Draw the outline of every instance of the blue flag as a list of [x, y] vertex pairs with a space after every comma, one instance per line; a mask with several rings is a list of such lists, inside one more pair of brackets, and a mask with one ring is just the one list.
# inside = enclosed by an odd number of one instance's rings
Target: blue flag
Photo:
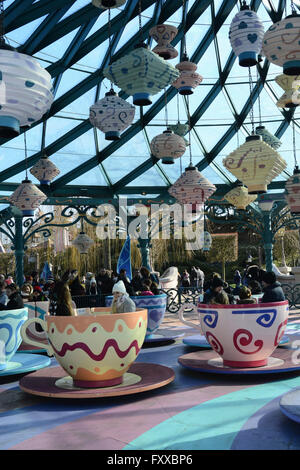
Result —
[[120, 253], [117, 265], [117, 273], [119, 274], [121, 269], [125, 269], [126, 270], [126, 274], [130, 281], [132, 280], [131, 256], [131, 243], [130, 236], [128, 235]]
[[46, 261], [44, 265], [44, 267], [42, 272], [40, 276], [40, 277], [46, 281], [48, 281], [51, 276], [53, 279], [53, 275], [48, 262]]

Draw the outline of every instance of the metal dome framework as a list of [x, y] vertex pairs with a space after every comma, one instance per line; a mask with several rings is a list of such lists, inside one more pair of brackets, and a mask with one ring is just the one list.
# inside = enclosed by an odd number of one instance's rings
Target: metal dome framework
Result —
[[[183, 55], [183, 38], [209, 14], [211, 22], [190, 55], [190, 60], [198, 65], [199, 72], [205, 77], [205, 70], [201, 70], [201, 60], [209, 47], [213, 46], [219, 75], [206, 87], [200, 84], [201, 98], [197, 97], [189, 118], [194, 142], [201, 150], [202, 156], [194, 165], [202, 172], [211, 166], [219, 176], [219, 182], [215, 182], [219, 192], [228, 192], [234, 183], [233, 178], [215, 160], [240, 131], [246, 136], [250, 134], [249, 114], [264, 89], [271, 98], [278, 116], [276, 120], [279, 124], [273, 135], [282, 138], [294, 120], [297, 133], [299, 129], [296, 114], [297, 108], [277, 109], [275, 102], [279, 97], [270, 75], [270, 63], [265, 59], [252, 69], [257, 73], [252, 91], [238, 109], [229, 92], [231, 71], [237, 59], [232, 51], [224, 58], [220, 51], [220, 30], [239, 9], [239, 2], [235, 0], [205, 0], [197, 1], [167, 0], [163, 1], [141, 0], [141, 11], [144, 24], [140, 33], [136, 28], [132, 34], [127, 33], [126, 26], [137, 20], [139, 13], [139, 0], [128, 0], [122, 8], [117, 9], [110, 25], [102, 18], [103, 25], [96, 29], [97, 20], [108, 11], [95, 8], [88, 0], [7, 0], [5, 4], [4, 22], [5, 36], [10, 41], [12, 37], [16, 38], [24, 30], [33, 29], [17, 47], [18, 51], [40, 58], [41, 52], [67, 38], [67, 44], [57, 60], [48, 61], [46, 68], [52, 77], [54, 90], [57, 95], [50, 110], [40, 121], [33, 124], [27, 133], [33, 132], [33, 128], [39, 128], [40, 143], [36, 144], [41, 149], [31, 153], [26, 162], [22, 156], [15, 163], [9, 164], [9, 158], [0, 161], [0, 185], [1, 203], [5, 202], [7, 195], [14, 191], [20, 182], [20, 174], [35, 164], [45, 152], [49, 158], [60, 152], [69, 144], [92, 130], [95, 151], [93, 156], [63, 173], [53, 181], [48, 189], [44, 190], [48, 197], [47, 204], [83, 196], [99, 201], [105, 201], [124, 195], [142, 200], [148, 196], [162, 200], [171, 200], [167, 190], [176, 178], [171, 178], [167, 168], [151, 154], [149, 144], [149, 130], [159, 114], [164, 112], [166, 105], [176, 107], [177, 90], [170, 85], [151, 105], [136, 111], [137, 119], [122, 135], [120, 139], [104, 146], [99, 143], [99, 132], [93, 128], [88, 118], [63, 116], [68, 122], [68, 130], [48, 143], [53, 118], [59, 118], [64, 109], [88, 92], [93, 91], [95, 101], [86, 103], [86, 115], [91, 104], [100, 98], [104, 80], [103, 71], [108, 64], [111, 56], [113, 62], [134, 48], [140, 39], [140, 34], [151, 48], [150, 28], [157, 24], [172, 22], [173, 15], [180, 12], [182, 18], [177, 27], [179, 32], [171, 44], [179, 49], [178, 63]], [[199, 126], [204, 115], [222, 93], [228, 105], [231, 122], [210, 148], [204, 137], [199, 134]], [[138, 155], [145, 160], [141, 163], [134, 163], [131, 159], [130, 170], [113, 182], [105, 163], [126, 144], [135, 145], [135, 138], [141, 132], [148, 149], [148, 155]], [[70, 71], [80, 72], [80, 61], [100, 47], [104, 49], [103, 59], [96, 70], [90, 71], [85, 70], [85, 77], [65, 92], [60, 92], [60, 84]], [[271, 0], [252, 0], [249, 7], [256, 11], [264, 11], [270, 23], [280, 20], [285, 14], [288, 6], [286, 0], [278, 0], [276, 9]], [[100, 169], [102, 184], [76, 184], [76, 179], [83, 176], [89, 180], [89, 172], [96, 168]], [[157, 177], [162, 182], [149, 185], [133, 183], [141, 177], [147, 178], [147, 171], [154, 167], [157, 171]], [[269, 190], [281, 190], [292, 171], [285, 171], [280, 178], [269, 185]], [[0, 139], [0, 144], [5, 156], [5, 149], [14, 146], [14, 139], [8, 140]], [[180, 120], [184, 123], [188, 123], [186, 113], [181, 113]], [[119, 96], [127, 100], [128, 95], [120, 91]], [[109, 52], [108, 41], [109, 33], [111, 34]], [[186, 110], [186, 98], [182, 103]], [[237, 90], [239, 82], [234, 82]], [[277, 67], [278, 74], [283, 72]]]

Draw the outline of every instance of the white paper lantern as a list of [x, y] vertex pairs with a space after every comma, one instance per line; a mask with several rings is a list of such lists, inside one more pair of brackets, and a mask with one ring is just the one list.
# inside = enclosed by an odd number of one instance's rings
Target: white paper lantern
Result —
[[80, 232], [79, 234], [72, 243], [72, 245], [76, 247], [78, 250], [80, 254], [87, 254], [89, 249], [94, 243], [94, 241], [83, 232]]
[[126, 0], [92, 0], [92, 4], [97, 8], [110, 9], [119, 7], [125, 4], [126, 2]]
[[18, 187], [10, 197], [9, 199], [10, 203], [18, 208], [22, 211], [23, 216], [33, 216], [35, 211], [48, 197], [34, 185], [31, 181], [26, 178]]
[[0, 137], [8, 138], [17, 136], [20, 132], [20, 127], [25, 126], [29, 126], [40, 119], [51, 107], [53, 100], [51, 77], [49, 73], [41, 67], [38, 61], [32, 57], [9, 49], [4, 48], [0, 50]]
[[260, 200], [258, 203], [258, 204], [260, 208], [263, 212], [267, 212], [271, 211], [272, 207], [273, 207], [274, 201], [272, 200]]
[[200, 242], [202, 245], [202, 251], [205, 252], [210, 251], [210, 250], [212, 243], [212, 239], [211, 235], [208, 231], [204, 231], [204, 232], [200, 234]]
[[283, 73], [286, 75], [296, 75], [300, 74], [300, 48], [299, 39], [300, 19], [300, 15], [293, 14], [288, 16], [284, 19], [270, 26], [263, 38], [262, 51], [263, 54], [268, 60], [276, 65], [283, 67]]
[[216, 187], [211, 183], [201, 174], [197, 168], [190, 164], [190, 166], [186, 168], [184, 173], [180, 177], [168, 190], [169, 194], [182, 204], [192, 204], [195, 208], [197, 204], [202, 206], [208, 198], [216, 191]]
[[300, 102], [300, 95], [299, 91], [300, 83], [300, 75], [290, 75], [282, 74], [275, 77], [275, 81], [285, 92], [279, 99], [276, 103], [277, 107], [284, 108], [293, 108], [298, 106]]
[[158, 158], [162, 159], [162, 163], [167, 164], [173, 164], [175, 159], [181, 157], [184, 153], [186, 149], [186, 145], [184, 139], [178, 135], [173, 133], [169, 127], [167, 130], [153, 138], [150, 145], [153, 155]]
[[245, 210], [248, 205], [253, 202], [254, 202], [257, 197], [256, 195], [249, 195], [248, 193], [248, 189], [244, 186], [241, 183], [234, 188], [227, 193], [226, 193], [224, 197], [227, 201], [238, 209], [241, 210]]
[[172, 25], [167, 25], [161, 24], [153, 27], [149, 30], [149, 35], [159, 44], [152, 50], [158, 55], [166, 60], [172, 59], [177, 57], [178, 53], [176, 49], [169, 43], [174, 39], [178, 32], [177, 28]]
[[54, 178], [60, 174], [60, 171], [53, 162], [50, 161], [46, 155], [45, 155], [41, 157], [41, 158], [30, 170], [30, 172], [35, 178], [39, 180], [41, 184], [47, 185], [51, 184], [50, 183]]
[[177, 89], [178, 89], [179, 94], [184, 95], [188, 95], [193, 94], [193, 89], [200, 85], [203, 79], [203, 78], [200, 74], [196, 73], [197, 65], [192, 62], [191, 63], [188, 59], [186, 55], [181, 62], [175, 66], [180, 72], [180, 76], [171, 85]]
[[228, 155], [223, 161], [225, 168], [229, 171], [248, 188], [248, 193], [253, 194], [266, 193], [268, 184], [282, 172], [286, 168], [287, 164], [280, 154], [269, 145], [262, 140], [261, 136], [257, 135], [251, 135], [246, 138], [246, 142]]
[[120, 132], [126, 129], [133, 121], [135, 113], [135, 107], [126, 101], [119, 97], [117, 93], [112, 90], [106, 94], [105, 97], [90, 107], [90, 113], [89, 118], [92, 125], [105, 133], [105, 140], [116, 140], [120, 139]]
[[286, 199], [292, 215], [299, 215], [300, 213], [300, 171], [298, 166], [296, 166], [294, 170], [293, 175], [290, 176], [285, 185], [285, 197]]
[[261, 136], [263, 141], [270, 145], [272, 148], [276, 150], [277, 149], [282, 145], [282, 142], [274, 135], [269, 132], [265, 127], [261, 125], [256, 127], [255, 132], [256, 134]]
[[243, 5], [240, 10], [233, 19], [230, 26], [229, 36], [231, 45], [234, 52], [239, 59], [239, 66], [248, 67], [258, 64], [258, 56], [261, 50], [264, 33], [264, 28], [263, 24], [255, 11], [251, 11], [247, 5]]

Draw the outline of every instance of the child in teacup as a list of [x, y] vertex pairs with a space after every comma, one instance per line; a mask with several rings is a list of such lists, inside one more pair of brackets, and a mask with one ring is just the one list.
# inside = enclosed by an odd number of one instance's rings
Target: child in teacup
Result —
[[237, 299], [237, 304], [249, 304], [256, 303], [256, 301], [255, 299], [251, 297], [252, 293], [250, 289], [248, 287], [244, 286], [242, 286], [239, 291], [239, 299]]
[[132, 312], [136, 311], [136, 306], [132, 299], [131, 300], [126, 290], [126, 289], [123, 281], [118, 281], [118, 282], [114, 284], [112, 291], [113, 295], [113, 299], [111, 312], [114, 313], [119, 313]]
[[212, 304], [222, 304], [227, 305], [230, 303], [229, 300], [227, 293], [224, 291], [219, 291], [221, 292], [217, 292], [213, 298], [212, 297], [209, 303]]

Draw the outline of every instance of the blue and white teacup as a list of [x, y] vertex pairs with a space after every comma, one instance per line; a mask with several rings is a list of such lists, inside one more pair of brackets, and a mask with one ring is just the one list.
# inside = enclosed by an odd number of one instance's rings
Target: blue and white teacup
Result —
[[13, 310], [6, 310], [0, 311], [0, 370], [6, 369], [7, 365], [10, 361], [16, 352], [22, 342], [21, 331], [22, 326], [28, 318], [28, 310], [25, 306], [24, 308]]

